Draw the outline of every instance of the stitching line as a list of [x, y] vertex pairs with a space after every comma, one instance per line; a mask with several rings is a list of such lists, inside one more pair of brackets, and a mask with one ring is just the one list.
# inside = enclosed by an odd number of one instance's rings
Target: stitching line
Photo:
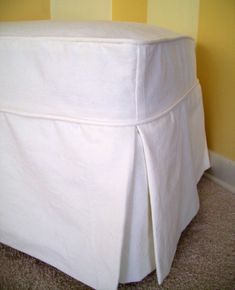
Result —
[[144, 124], [149, 123], [158, 119], [162, 117], [172, 110], [186, 98], [192, 90], [199, 86], [199, 82], [197, 81], [185, 94], [172, 105], [159, 114], [157, 114], [148, 118], [146, 118], [142, 120], [119, 120], [115, 121], [107, 120], [97, 120], [93, 119], [77, 118], [72, 118], [64, 116], [60, 116], [47, 114], [39, 114], [21, 111], [13, 110], [5, 108], [0, 108], [0, 112], [12, 114], [20, 116], [34, 118], [51, 120], [60, 121], [64, 121], [74, 123], [81, 123], [89, 125], [102, 126], [123, 127], [131, 126], [135, 126]]

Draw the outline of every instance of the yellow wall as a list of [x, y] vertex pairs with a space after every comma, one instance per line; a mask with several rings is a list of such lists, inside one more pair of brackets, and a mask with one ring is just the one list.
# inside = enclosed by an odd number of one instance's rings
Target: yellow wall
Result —
[[65, 20], [108, 20], [123, 21], [146, 22], [147, 18], [147, 0], [0, 0], [0, 20], [4, 21], [19, 20], [37, 20], [42, 19]]
[[112, 20], [117, 21], [126, 21], [139, 22], [143, 22], [145, 23], [147, 19], [147, 0], [113, 0], [112, 3]]
[[206, 120], [206, 128], [209, 148], [217, 153], [235, 161], [235, 0], [201, 0], [200, 5], [200, 11], [198, 37], [197, 59], [198, 63], [198, 73], [202, 86], [203, 91]]
[[50, 0], [0, 0], [0, 21], [25, 20], [51, 19], [50, 18]]
[[112, 0], [51, 0], [51, 18], [61, 20], [111, 20], [112, 14]]
[[198, 22], [199, 4], [200, 0], [148, 0], [148, 12], [147, 23], [165, 27], [167, 28], [183, 34], [189, 35], [196, 39], [197, 35]]

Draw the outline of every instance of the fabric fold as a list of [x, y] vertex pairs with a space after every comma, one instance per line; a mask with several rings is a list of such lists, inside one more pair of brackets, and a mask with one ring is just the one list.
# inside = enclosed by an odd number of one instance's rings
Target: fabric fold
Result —
[[169, 272], [175, 253], [180, 236], [182, 232], [196, 214], [199, 208], [199, 200], [197, 190], [197, 182], [203, 173], [209, 166], [209, 161], [205, 141], [205, 130], [203, 121], [203, 113], [201, 103], [201, 95], [199, 89], [195, 92], [192, 92], [190, 96], [182, 102], [181, 106], [176, 107], [168, 114], [164, 116], [156, 122], [154, 122], [138, 126], [138, 130], [142, 139], [145, 154], [149, 188], [152, 217], [156, 267], [158, 281], [160, 285]]

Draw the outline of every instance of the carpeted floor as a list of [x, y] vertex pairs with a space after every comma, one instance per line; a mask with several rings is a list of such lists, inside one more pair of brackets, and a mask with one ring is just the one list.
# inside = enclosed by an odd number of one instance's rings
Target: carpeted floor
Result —
[[[155, 273], [151, 274], [142, 281], [138, 283], [134, 283], [123, 285], [119, 285], [119, 289], [146, 289], [150, 290], [154, 289], [189, 290], [218, 290], [235, 289], [235, 195], [222, 188], [218, 185], [204, 177], [203, 177], [199, 184], [199, 190], [201, 203], [201, 207], [199, 213], [183, 233], [180, 240], [177, 251], [170, 274], [161, 286], [157, 285]], [[8, 247], [0, 244], [0, 290], [56, 290], [83, 289], [85, 290], [92, 289], [44, 263]]]

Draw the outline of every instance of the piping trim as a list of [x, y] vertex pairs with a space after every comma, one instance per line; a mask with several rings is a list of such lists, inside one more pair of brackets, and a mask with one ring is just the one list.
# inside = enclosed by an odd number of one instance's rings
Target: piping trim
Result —
[[192, 90], [199, 86], [199, 82], [197, 81], [186, 93], [173, 104], [166, 109], [162, 112], [158, 114], [151, 116], [151, 117], [140, 120], [126, 119], [128, 120], [113, 120], [115, 121], [109, 120], [88, 119], [84, 118], [72, 118], [70, 117], [46, 114], [41, 114], [33, 113], [11, 109], [3, 108], [0, 107], [0, 112], [12, 114], [20, 116], [32, 118], [52, 120], [59, 121], [63, 121], [67, 122], [85, 124], [87, 125], [104, 126], [119, 127], [136, 126], [152, 122], [162, 117], [172, 110], [186, 98]]
[[3, 40], [21, 39], [26, 40], [38, 41], [43, 40], [52, 41], [73, 42], [77, 42], [94, 43], [115, 44], [120, 44], [141, 45], [148, 45], [156, 44], [164, 42], [168, 42], [180, 40], [185, 39], [189, 39], [193, 41], [195, 40], [192, 37], [188, 36], [180, 36], [182, 35], [171, 37], [167, 37], [154, 40], [143, 40], [141, 41], [137, 39], [119, 38], [113, 39], [115, 38], [100, 38], [72, 37], [65, 37], [53, 36], [55, 37], [47, 36], [28, 36], [30, 37], [15, 35], [1, 35], [0, 33], [0, 39]]

